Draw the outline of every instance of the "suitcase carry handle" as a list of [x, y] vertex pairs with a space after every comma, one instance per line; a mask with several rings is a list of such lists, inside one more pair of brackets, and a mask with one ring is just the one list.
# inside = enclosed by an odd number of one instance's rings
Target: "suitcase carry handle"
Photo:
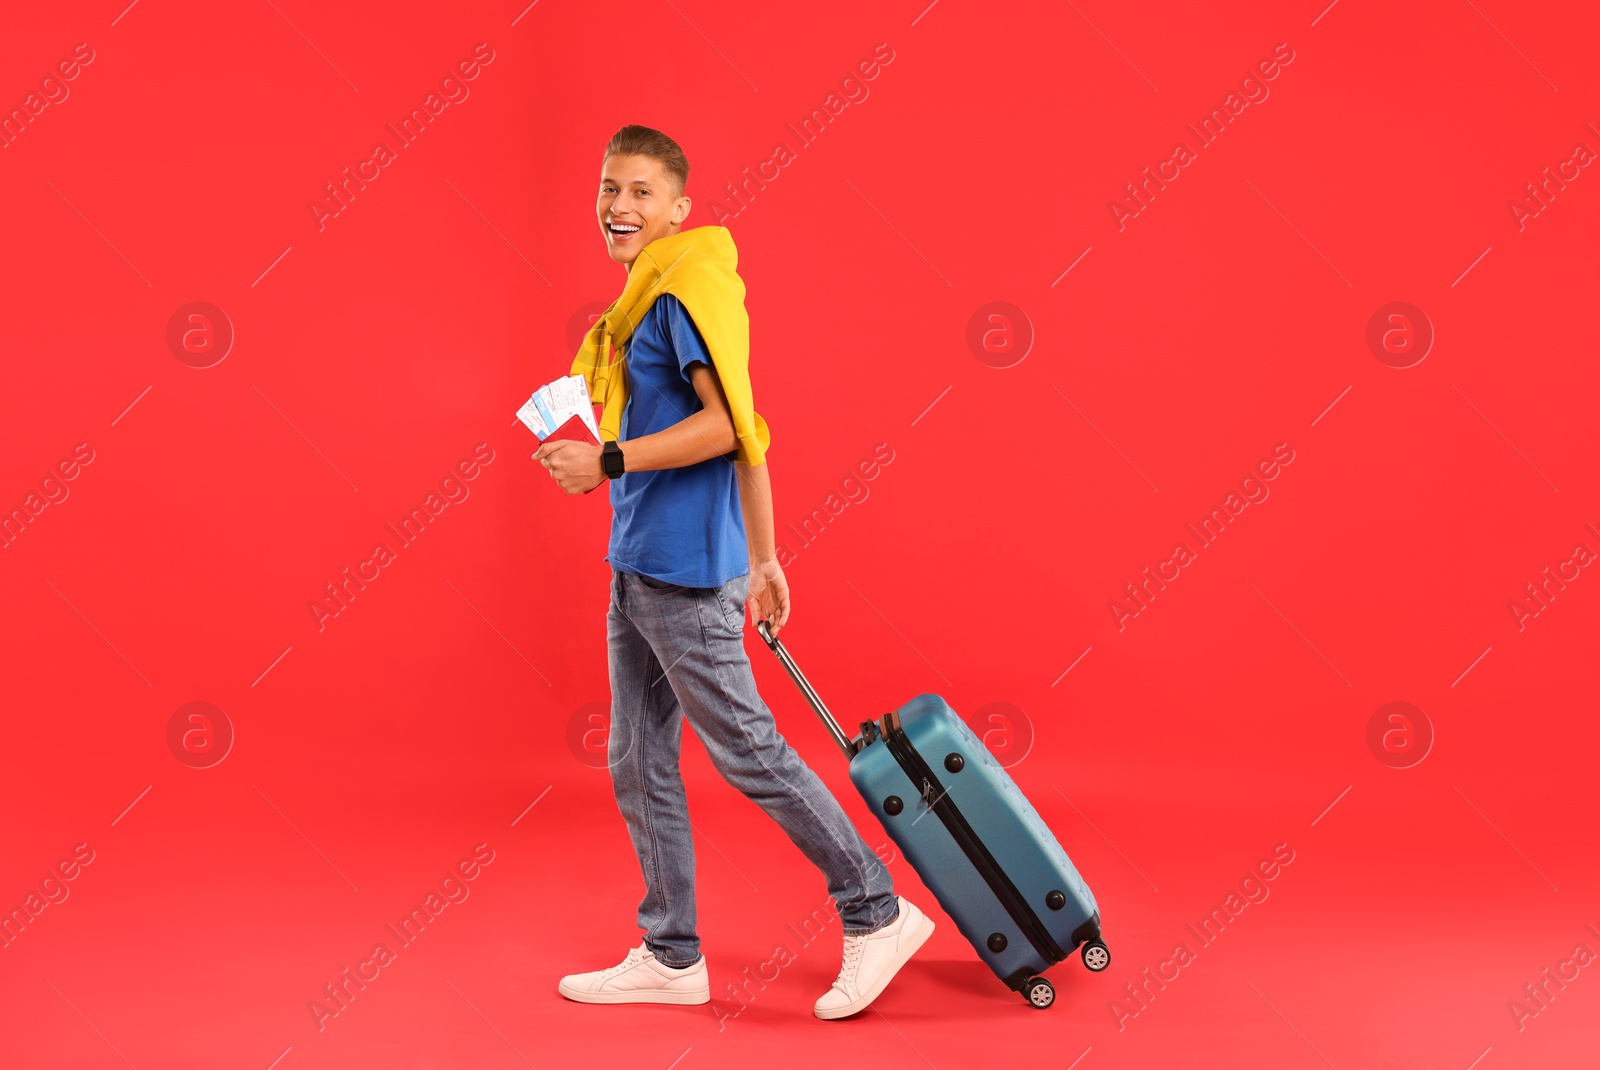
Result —
[[853, 741], [849, 738], [781, 643], [770, 633], [767, 620], [758, 621], [757, 630], [763, 640], [775, 653], [821, 720], [831, 736], [849, 761], [857, 752]]

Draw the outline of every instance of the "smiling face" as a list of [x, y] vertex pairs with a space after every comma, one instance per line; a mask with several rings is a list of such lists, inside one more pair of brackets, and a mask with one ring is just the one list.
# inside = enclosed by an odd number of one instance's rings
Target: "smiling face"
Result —
[[597, 207], [597, 217], [612, 259], [629, 267], [643, 248], [655, 240], [678, 232], [691, 207], [691, 202], [676, 185], [659, 160], [647, 156], [618, 154], [604, 158]]

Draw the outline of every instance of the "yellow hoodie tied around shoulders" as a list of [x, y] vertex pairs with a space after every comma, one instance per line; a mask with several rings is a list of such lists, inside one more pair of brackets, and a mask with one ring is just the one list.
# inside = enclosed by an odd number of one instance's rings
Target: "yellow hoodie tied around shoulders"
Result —
[[744, 304], [746, 289], [736, 270], [737, 252], [728, 229], [720, 226], [703, 226], [654, 240], [640, 252], [632, 266], [623, 292], [588, 332], [573, 362], [570, 374], [585, 376], [591, 402], [604, 406], [599, 424], [602, 442], [617, 439], [628, 392], [625, 353], [630, 337], [660, 294], [671, 293], [686, 307], [708, 349], [730, 409], [737, 440], [736, 459], [750, 465], [763, 464], [771, 435], [764, 420], [754, 409], [749, 371], [749, 320]]

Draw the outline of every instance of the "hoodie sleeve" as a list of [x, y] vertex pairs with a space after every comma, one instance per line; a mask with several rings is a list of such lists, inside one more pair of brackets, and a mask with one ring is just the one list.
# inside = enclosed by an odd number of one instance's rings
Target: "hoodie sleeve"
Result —
[[754, 465], [764, 464], [770, 441], [770, 432], [766, 423], [759, 413], [752, 411], [755, 433], [747, 439], [741, 437], [737, 459], [747, 464]]

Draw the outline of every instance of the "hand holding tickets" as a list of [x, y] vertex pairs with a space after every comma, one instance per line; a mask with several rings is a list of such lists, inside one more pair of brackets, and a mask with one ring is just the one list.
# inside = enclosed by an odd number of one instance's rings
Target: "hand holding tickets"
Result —
[[[552, 381], [539, 389], [518, 409], [517, 416], [545, 445], [568, 440], [593, 446], [597, 452], [601, 442], [585, 378], [580, 375], [572, 375]], [[578, 490], [571, 485], [573, 476], [568, 470], [583, 451], [572, 445], [563, 451], [572, 455], [561, 459], [559, 473], [552, 468], [554, 453], [541, 462], [571, 494]], [[586, 457], [583, 463], [596, 467], [595, 483], [583, 492], [590, 493], [604, 480], [598, 471], [598, 460], [589, 461]], [[542, 445], [535, 457], [539, 458], [546, 448]]]
[[561, 438], [584, 438], [580, 428], [568, 428], [564, 426], [574, 418], [580, 419], [589, 440], [598, 446], [599, 435], [585, 381], [582, 375], [574, 375], [555, 380], [539, 388], [517, 412], [517, 416], [543, 442], [559, 430]]

